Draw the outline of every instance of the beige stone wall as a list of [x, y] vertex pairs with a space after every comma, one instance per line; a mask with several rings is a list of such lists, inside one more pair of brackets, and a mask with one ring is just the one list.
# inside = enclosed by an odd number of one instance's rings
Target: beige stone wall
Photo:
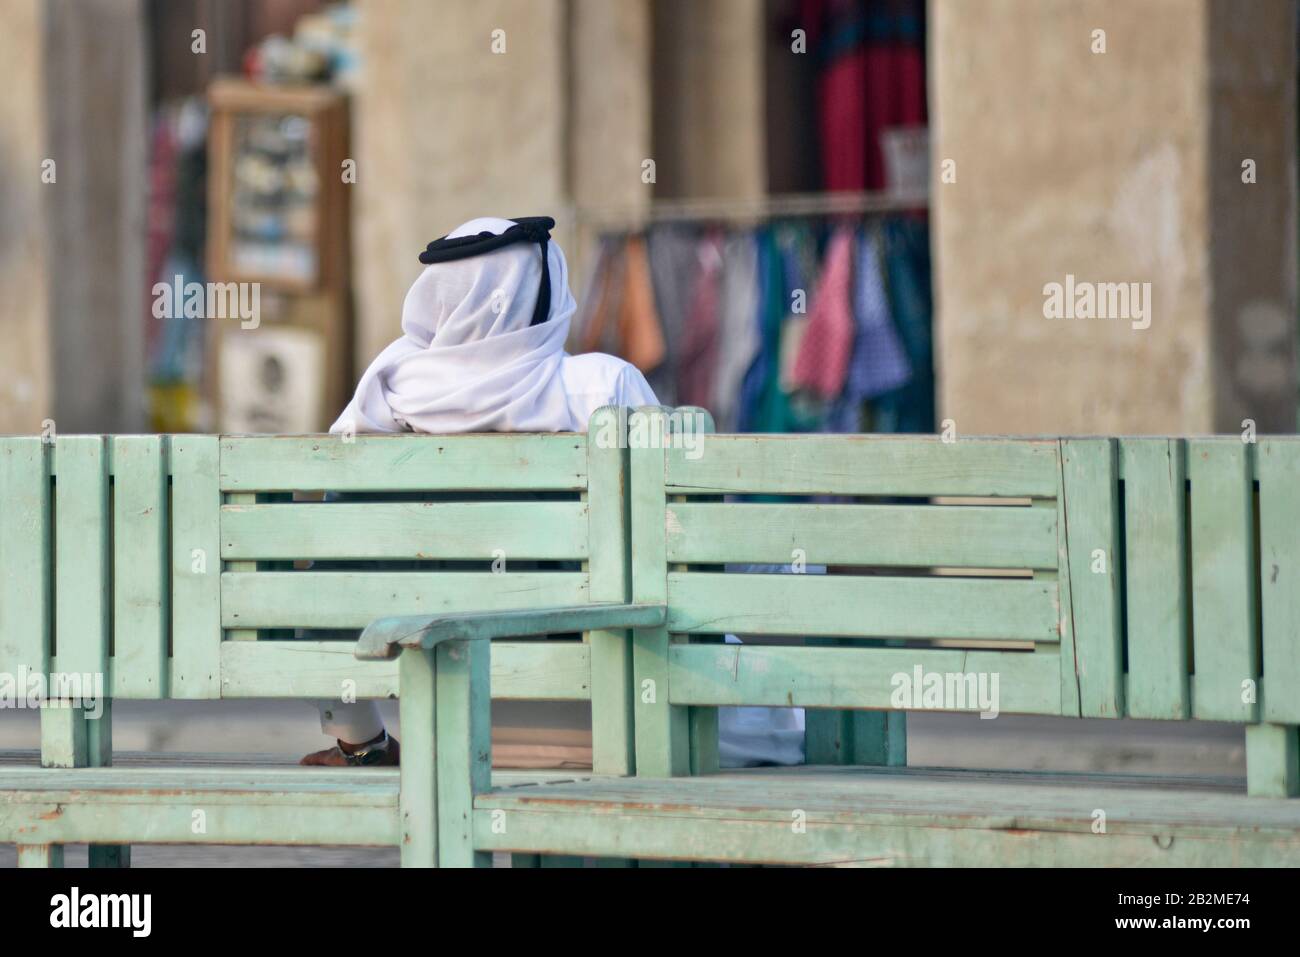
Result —
[[41, 38], [41, 0], [12, 0], [6, 5], [4, 27], [0, 32], [0, 106], [0, 344], [0, 433], [38, 433], [41, 421], [51, 414], [50, 360], [47, 287], [43, 280], [46, 270], [46, 223], [42, 207], [46, 186], [40, 182], [41, 163], [44, 158], [43, 53]]
[[[1229, 43], [1209, 0], [987, 0], [969, 5], [932, 0], [930, 5], [937, 333], [941, 413], [965, 433], [1158, 433], [1236, 429], [1242, 409], [1279, 428], [1294, 425], [1296, 367], [1289, 349], [1264, 382], [1252, 357], [1240, 363], [1219, 351], [1250, 340], [1251, 314], [1284, 314], [1294, 329], [1294, 264], [1289, 237], [1296, 223], [1290, 185], [1295, 115], [1283, 86], [1294, 86], [1293, 36], [1275, 0], [1269, 17], [1241, 17]], [[1126, 320], [1045, 319], [1043, 286], [1069, 275], [1090, 282], [1151, 282], [1151, 328], [1136, 330]], [[1272, 175], [1290, 177], [1287, 186], [1241, 194], [1238, 156], [1248, 140]], [[1233, 375], [1259, 382], [1260, 388], [1234, 395]], [[943, 160], [955, 160], [956, 183], [942, 182]], [[1093, 53], [1094, 30], [1105, 30], [1106, 52]], [[1247, 314], [1256, 291], [1266, 305]]]

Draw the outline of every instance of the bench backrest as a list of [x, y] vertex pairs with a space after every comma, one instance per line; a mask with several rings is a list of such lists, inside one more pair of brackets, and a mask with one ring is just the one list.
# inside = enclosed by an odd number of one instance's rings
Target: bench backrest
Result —
[[[391, 697], [398, 693], [396, 663], [356, 661], [351, 640], [303, 640], [303, 630], [359, 630], [375, 619], [393, 615], [528, 608], [627, 599], [626, 451], [567, 433], [434, 436], [82, 436], [0, 439], [0, 672], [29, 669], [106, 673], [108, 694], [125, 698], [299, 697]], [[630, 651], [621, 632], [577, 641], [502, 642], [493, 655], [493, 696], [500, 698], [585, 701], [603, 697], [596, 750], [616, 770], [632, 736], [626, 698]], [[340, 493], [342, 501], [321, 501], [324, 492]]]
[[[1247, 722], [1296, 720], [1300, 671], [1300, 441], [1290, 438], [1244, 443], [1239, 439], [1025, 439], [802, 435], [709, 435], [698, 449], [632, 446], [634, 601], [667, 601], [669, 641], [658, 651], [647, 636], [637, 678], [666, 682], [673, 706], [760, 705], [845, 709], [983, 710], [975, 692], [980, 676], [998, 675], [999, 711], [1098, 717], [1189, 717]], [[810, 638], [808, 645], [719, 645], [724, 634]], [[830, 574], [737, 574], [734, 565], [793, 563]], [[939, 698], [923, 694], [930, 675], [968, 677]]]

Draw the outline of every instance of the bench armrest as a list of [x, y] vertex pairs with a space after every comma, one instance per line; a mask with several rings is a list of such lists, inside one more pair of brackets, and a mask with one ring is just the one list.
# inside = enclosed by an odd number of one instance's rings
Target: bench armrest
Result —
[[666, 606], [659, 604], [594, 603], [585, 605], [530, 610], [426, 616], [408, 616], [377, 619], [364, 629], [354, 653], [359, 660], [380, 660], [396, 658], [404, 648], [431, 649], [445, 641], [521, 637], [594, 630], [655, 627], [666, 623]]

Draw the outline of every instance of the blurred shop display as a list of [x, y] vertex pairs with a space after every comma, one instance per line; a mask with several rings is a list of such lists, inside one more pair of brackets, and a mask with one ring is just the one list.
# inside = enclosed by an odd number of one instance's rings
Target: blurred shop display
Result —
[[[326, 86], [278, 86], [228, 78], [215, 81], [208, 91], [211, 112], [207, 270], [210, 281], [256, 285], [261, 311], [255, 323], [219, 322], [213, 361], [218, 424], [222, 431], [316, 431], [325, 428], [343, 402], [350, 377], [351, 328], [346, 165], [348, 161], [348, 116], [345, 95]], [[299, 424], [297, 428], [249, 428], [256, 421]], [[271, 358], [281, 367], [273, 376], [265, 371]], [[269, 343], [255, 348], [244, 340], [263, 338]], [[278, 335], [290, 329], [296, 336]]]
[[324, 350], [321, 338], [307, 330], [285, 326], [262, 328], [256, 336], [233, 335], [224, 340], [220, 364], [223, 430], [232, 433], [264, 433], [287, 434], [319, 431], [319, 384], [323, 371]]
[[738, 206], [728, 215], [700, 204], [658, 209], [645, 229], [604, 232], [571, 338], [572, 351], [609, 351], [639, 365], [665, 405], [700, 405], [712, 410], [719, 432], [933, 432], [935, 421], [928, 222], [915, 208], [919, 200], [894, 195], [865, 194], [860, 197], [814, 197], [784, 204], [787, 209], [826, 207], [827, 212], [783, 212], [780, 199], [767, 212]]
[[351, 89], [356, 80], [359, 57], [356, 38], [357, 12], [349, 3], [333, 4], [319, 13], [306, 15], [297, 20], [291, 37], [274, 33], [249, 50], [244, 59], [244, 72], [249, 77], [263, 83], [290, 83], [330, 82], [342, 88]]
[[[350, 385], [351, 328], [347, 198], [341, 172], [349, 137], [346, 93], [357, 74], [356, 11], [352, 4], [301, 0], [152, 0], [147, 5], [154, 105], [150, 142], [147, 280], [151, 293], [145, 323], [150, 427], [157, 431], [315, 431], [329, 424]], [[214, 288], [229, 290], [241, 309], [255, 308], [253, 317], [229, 316]], [[193, 47], [196, 26], [204, 36], [207, 49], [199, 56]], [[199, 290], [202, 308], [191, 302], [190, 290]]]

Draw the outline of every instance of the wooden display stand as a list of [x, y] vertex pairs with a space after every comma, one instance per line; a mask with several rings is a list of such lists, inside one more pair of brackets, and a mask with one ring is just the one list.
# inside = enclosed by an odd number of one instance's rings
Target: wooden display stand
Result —
[[323, 432], [344, 407], [352, 386], [348, 186], [343, 174], [348, 155], [348, 106], [344, 94], [325, 86], [270, 86], [224, 77], [210, 86], [209, 187], [207, 274], [210, 281], [260, 284], [261, 313], [256, 329], [228, 321], [218, 323], [208, 374], [220, 430], [234, 432]]

